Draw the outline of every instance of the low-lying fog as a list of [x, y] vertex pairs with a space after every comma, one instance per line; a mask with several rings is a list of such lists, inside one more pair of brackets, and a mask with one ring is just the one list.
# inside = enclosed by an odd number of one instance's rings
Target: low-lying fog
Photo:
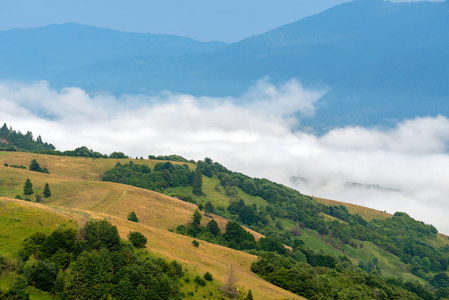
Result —
[[393, 128], [385, 130], [357, 127], [337, 128], [322, 136], [292, 130], [300, 127], [301, 120], [292, 116], [292, 112], [299, 111], [304, 115], [313, 116], [314, 102], [326, 92], [305, 90], [295, 79], [275, 87], [266, 80], [262, 80], [239, 98], [211, 98], [174, 94], [167, 92], [155, 97], [141, 96], [123, 96], [119, 98], [105, 94], [91, 95], [77, 88], [54, 90], [45, 82], [30, 84], [6, 82], [0, 84], [0, 122], [23, 132], [32, 131], [35, 137], [41, 135], [44, 141], [54, 144], [58, 150], [73, 149], [84, 145], [93, 150], [108, 154], [114, 151], [121, 151], [133, 157], [146, 157], [150, 154], [157, 155], [177, 154], [195, 160], [209, 157], [230, 169], [255, 177], [264, 177], [296, 188], [303, 193], [362, 205], [389, 212], [404, 211], [415, 218], [434, 225], [443, 233], [449, 233], [449, 224], [446, 220], [449, 210], [449, 119], [443, 116], [404, 120]]

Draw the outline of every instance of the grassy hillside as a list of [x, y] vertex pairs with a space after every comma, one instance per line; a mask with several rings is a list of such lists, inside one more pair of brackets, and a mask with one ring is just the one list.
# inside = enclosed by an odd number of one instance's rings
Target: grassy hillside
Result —
[[[250, 271], [250, 265], [257, 257], [249, 254], [201, 241], [198, 249], [192, 246], [192, 238], [176, 234], [168, 231], [178, 225], [190, 222], [193, 213], [197, 206], [174, 198], [151, 191], [115, 183], [102, 182], [88, 179], [98, 179], [105, 170], [114, 166], [118, 160], [57, 157], [26, 153], [0, 152], [0, 191], [2, 207], [0, 211], [0, 224], [12, 228], [7, 232], [1, 234], [0, 241], [0, 253], [11, 255], [18, 250], [22, 241], [36, 230], [50, 232], [61, 224], [76, 226], [94, 218], [106, 218], [118, 227], [120, 234], [124, 239], [130, 230], [142, 232], [148, 239], [148, 249], [155, 255], [171, 260], [178, 260], [192, 274], [203, 274], [209, 271], [214, 277], [214, 283], [204, 291], [204, 296], [210, 297], [210, 291], [216, 296], [226, 279], [231, 263], [234, 267], [240, 285], [246, 289], [251, 289], [256, 299], [274, 299], [285, 298], [302, 299], [300, 297], [268, 283]], [[12, 199], [15, 195], [23, 193], [23, 185], [27, 177], [31, 179], [36, 193], [42, 192], [45, 183], [49, 183], [53, 195], [44, 204]], [[51, 174], [46, 174], [4, 166], [4, 164], [28, 165], [32, 159], [37, 159], [41, 166], [48, 168]], [[140, 223], [129, 222], [126, 218], [130, 211], [136, 211]], [[215, 215], [214, 217], [223, 229], [227, 221]], [[151, 167], [159, 161], [143, 160]], [[9, 225], [14, 222], [21, 223], [22, 227]], [[65, 173], [63, 167], [64, 163], [70, 166]], [[185, 288], [187, 292], [193, 289], [188, 284]], [[207, 222], [209, 218], [203, 218], [203, 223]], [[34, 194], [30, 198], [34, 200]]]
[[[216, 279], [213, 285], [208, 286], [207, 297], [213, 289], [216, 296], [218, 289], [224, 282], [231, 263], [237, 271], [237, 275], [241, 284], [252, 290], [257, 299], [295, 298], [293, 294], [269, 284], [250, 271], [250, 264], [256, 260], [255, 256], [228, 248], [200, 241], [200, 248], [192, 247], [192, 238], [169, 232], [177, 226], [190, 223], [197, 205], [179, 200], [169, 195], [191, 195], [191, 187], [168, 188], [165, 195], [152, 191], [118, 183], [100, 181], [103, 173], [115, 166], [119, 161], [122, 165], [132, 160], [135, 164], [144, 164], [152, 168], [161, 161], [155, 160], [111, 159], [54, 156], [15, 152], [0, 152], [0, 195], [3, 206], [1, 223], [11, 228], [12, 233], [0, 235], [0, 253], [11, 255], [20, 245], [20, 239], [10, 243], [8, 239], [12, 240], [18, 236], [23, 240], [27, 235], [29, 228], [45, 227], [48, 233], [63, 222], [67, 226], [75, 226], [83, 223], [92, 218], [106, 218], [119, 228], [121, 236], [125, 238], [129, 231], [136, 230], [145, 234], [149, 240], [148, 247], [154, 255], [159, 255], [167, 259], [180, 261], [191, 274], [203, 274], [208, 270]], [[336, 239], [329, 235], [323, 235], [314, 230], [300, 227], [298, 238], [304, 242], [306, 246], [320, 253], [329, 254], [335, 257], [347, 256], [355, 267], [361, 262], [367, 263], [376, 257], [383, 276], [392, 276], [404, 280], [426, 284], [425, 280], [412, 274], [401, 259], [384, 248], [365, 240], [355, 240], [355, 244], [345, 243], [336, 243]], [[203, 204], [210, 201], [223, 215], [231, 200], [244, 200], [245, 204], [260, 207], [269, 206], [268, 202], [260, 197], [248, 195], [238, 187], [234, 187], [234, 194], [230, 196], [221, 185], [219, 178], [203, 176], [203, 191], [206, 195], [194, 197], [195, 202]], [[357, 214], [368, 220], [386, 220], [393, 217], [387, 213], [351, 204], [318, 198], [313, 198], [318, 202], [328, 206], [344, 205], [350, 214]], [[53, 196], [44, 200], [44, 205], [12, 199], [17, 195], [23, 196], [23, 184], [28, 177], [32, 181], [35, 194], [43, 192], [44, 185], [48, 182]], [[268, 231], [289, 234], [298, 227], [298, 223], [283, 217], [267, 227]], [[32, 159], [36, 159], [42, 168], [47, 168], [50, 174], [46, 174], [12, 167], [12, 165], [29, 165]], [[427, 239], [426, 242], [437, 248], [449, 245], [448, 238], [439, 234], [436, 239]], [[131, 211], [136, 212], [140, 223], [129, 222], [126, 218]], [[320, 213], [319, 218], [342, 223], [346, 222], [326, 214]], [[227, 220], [217, 215], [213, 216], [223, 231]], [[201, 224], [206, 225], [210, 218], [204, 216]], [[27, 224], [31, 222], [31, 226], [8, 225], [14, 223]], [[195, 165], [188, 164], [191, 171], [195, 169]], [[262, 236], [252, 231], [257, 239]], [[7, 217], [9, 214], [21, 217]], [[34, 195], [28, 197], [34, 201]], [[278, 226], [284, 228], [280, 232]], [[2, 245], [10, 245], [9, 249]], [[30, 212], [34, 209], [40, 212]]]

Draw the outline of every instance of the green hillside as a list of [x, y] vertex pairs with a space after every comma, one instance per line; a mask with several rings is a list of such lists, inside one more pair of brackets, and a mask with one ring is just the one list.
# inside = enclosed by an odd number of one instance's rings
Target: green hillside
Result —
[[[47, 234], [62, 224], [68, 227], [81, 227], [87, 220], [107, 218], [117, 227], [124, 240], [130, 231], [141, 231], [149, 240], [147, 247], [153, 255], [180, 262], [187, 268], [191, 277], [209, 272], [215, 277], [214, 282], [195, 294], [195, 298], [220, 294], [220, 288], [225, 284], [231, 263], [238, 273], [239, 283], [247, 290], [251, 290], [256, 299], [274, 299], [300, 297], [266, 282], [268, 281], [295, 292], [294, 288], [279, 277], [282, 272], [298, 277], [294, 270], [313, 268], [308, 272], [317, 276], [312, 282], [302, 278], [317, 294], [295, 291], [311, 299], [320, 293], [320, 289], [345, 295], [355, 288], [361, 289], [361, 295], [373, 293], [372, 278], [379, 278], [379, 289], [383, 291], [390, 289], [396, 293], [426, 299], [443, 299], [445, 295], [449, 240], [436, 232], [434, 227], [414, 220], [402, 212], [392, 216], [382, 212], [362, 207], [319, 198], [313, 199], [288, 188], [263, 179], [252, 178], [228, 170], [222, 166], [207, 159], [197, 163], [175, 162], [167, 163], [159, 160], [95, 158], [60, 156], [18, 152], [0, 152], [0, 195], [3, 209], [0, 224], [8, 230], [0, 236], [0, 254], [12, 257], [21, 246], [21, 242], [38, 228]], [[233, 242], [226, 233], [229, 218], [245, 226], [257, 239], [241, 244]], [[196, 231], [188, 231], [192, 226], [192, 217], [196, 209], [206, 207], [208, 203], [212, 204], [214, 213], [201, 212], [202, 220]], [[273, 274], [262, 267], [267, 256], [262, 251], [274, 251], [289, 260], [289, 264], [282, 263], [284, 258], [271, 257]], [[198, 167], [202, 174], [202, 195], [194, 195], [192, 189], [193, 178]], [[337, 291], [331, 291], [320, 283], [332, 273], [336, 281]], [[208, 233], [206, 226], [213, 218], [222, 232], [214, 237]], [[42, 199], [44, 204], [35, 203], [37, 194], [42, 194], [46, 182], [51, 190], [51, 197]], [[29, 170], [30, 163], [34, 158], [49, 174]], [[34, 194], [25, 196], [23, 188], [27, 178], [33, 183]], [[114, 176], [121, 182], [106, 182], [101, 179], [118, 166]], [[0, 285], [5, 292], [12, 280], [7, 275]], [[147, 173], [124, 172], [144, 165]], [[133, 210], [140, 221], [136, 223], [126, 220]], [[144, 178], [153, 182], [144, 183], [158, 192], [140, 188]], [[184, 288], [185, 294], [194, 292], [194, 285], [187, 283]], [[354, 278], [346, 285], [337, 284], [343, 277]], [[184, 171], [186, 183], [181, 181], [175, 170]], [[287, 251], [280, 251], [277, 242], [288, 246]], [[194, 239], [200, 242], [198, 248], [191, 246]], [[32, 201], [13, 200], [14, 196]]]

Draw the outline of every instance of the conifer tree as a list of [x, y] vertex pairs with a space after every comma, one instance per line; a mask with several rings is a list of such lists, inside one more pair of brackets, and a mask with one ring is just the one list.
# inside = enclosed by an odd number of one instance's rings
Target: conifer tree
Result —
[[43, 194], [43, 195], [45, 198], [49, 198], [51, 196], [51, 192], [49, 186], [49, 185], [47, 182], [44, 187]]
[[197, 210], [196, 209], [192, 218], [193, 219], [192, 224], [195, 227], [200, 227], [202, 217], [199, 211]]
[[210, 215], [209, 214], [214, 212], [214, 208], [213, 204], [209, 201], [205, 204], [205, 211], [206, 215]]
[[37, 159], [33, 159], [30, 164], [29, 166], [29, 170], [31, 171], [35, 171], [40, 172], [41, 170], [41, 168], [39, 164], [36, 160]]
[[28, 178], [25, 183], [24, 186], [23, 191], [24, 189], [24, 195], [30, 195], [34, 193], [32, 184], [29, 178]]
[[201, 196], [203, 195], [202, 186], [202, 177], [201, 170], [199, 166], [198, 165], [195, 172], [195, 176], [193, 184], [193, 189], [192, 191], [194, 195]]

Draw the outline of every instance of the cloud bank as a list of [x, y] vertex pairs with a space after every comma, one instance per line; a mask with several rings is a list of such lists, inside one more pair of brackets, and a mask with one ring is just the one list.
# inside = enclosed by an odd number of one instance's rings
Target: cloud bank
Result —
[[0, 83], [0, 121], [24, 132], [31, 130], [35, 136], [41, 135], [44, 141], [52, 142], [59, 150], [73, 149], [83, 145], [96, 151], [107, 153], [122, 151], [131, 156], [179, 154], [189, 159], [202, 159], [207, 156], [231, 169], [256, 177], [264, 177], [296, 188], [303, 193], [362, 205], [389, 212], [404, 211], [415, 218], [434, 225], [443, 233], [449, 233], [449, 225], [445, 220], [449, 210], [449, 187], [447, 180], [449, 173], [449, 120], [443, 116], [405, 120], [394, 128], [386, 130], [356, 127], [348, 127], [335, 129], [321, 136], [291, 129], [300, 127], [301, 120], [291, 114], [296, 111], [305, 116], [314, 116], [314, 102], [322, 96], [324, 92], [304, 89], [297, 81], [293, 80], [276, 87], [266, 80], [262, 80], [239, 98], [213, 98], [174, 94], [167, 92], [155, 97], [141, 95], [116, 97], [106, 94], [90, 95], [78, 88], [70, 88], [58, 91], [51, 89], [45, 81], [33, 84], [9, 83]]

